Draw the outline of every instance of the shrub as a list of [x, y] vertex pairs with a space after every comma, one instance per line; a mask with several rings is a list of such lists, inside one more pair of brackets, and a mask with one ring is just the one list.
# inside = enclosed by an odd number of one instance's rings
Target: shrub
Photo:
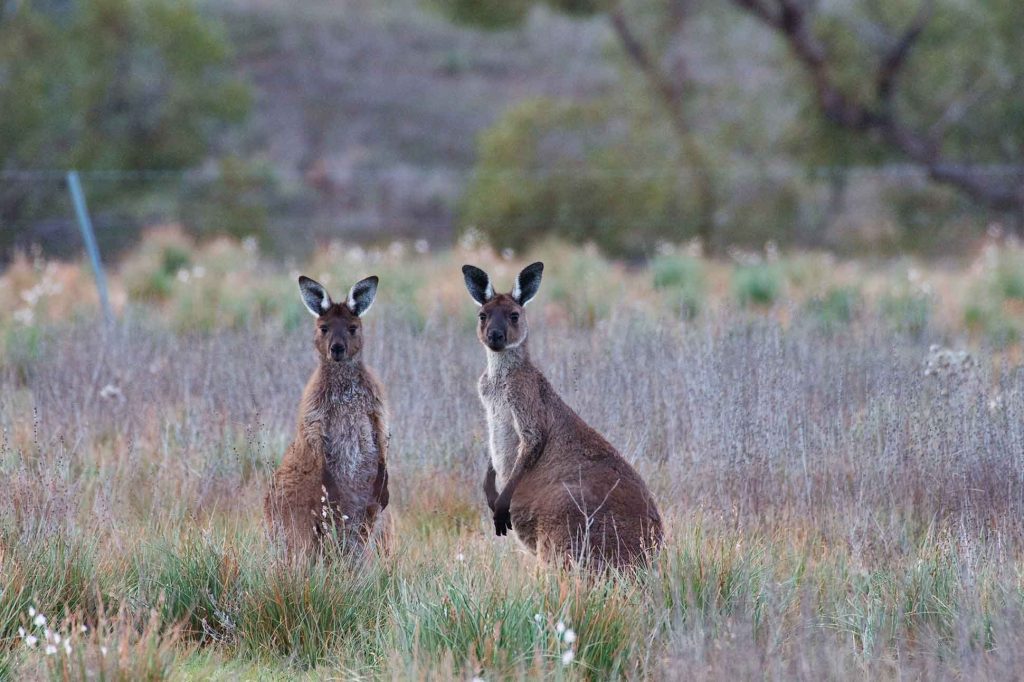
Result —
[[783, 287], [783, 277], [779, 267], [773, 264], [760, 263], [752, 265], [740, 266], [733, 272], [733, 290], [740, 305], [744, 307], [755, 306], [771, 306], [781, 294]]
[[516, 107], [481, 137], [479, 162], [463, 197], [460, 220], [463, 227], [476, 227], [495, 247], [522, 250], [550, 234], [575, 243], [592, 242], [609, 254], [632, 257], [648, 254], [658, 240], [682, 241], [697, 234], [691, 205], [694, 198], [685, 174], [670, 151], [672, 143], [654, 143], [655, 133], [645, 133], [645, 139], [600, 105], [536, 99]]
[[654, 287], [666, 296], [668, 305], [678, 312], [683, 318], [692, 319], [699, 314], [705, 293], [704, 276], [704, 267], [698, 259], [687, 256], [675, 255], [667, 255], [656, 258], [651, 264]]
[[810, 299], [805, 306], [805, 314], [809, 316], [821, 330], [828, 332], [833, 332], [851, 322], [860, 303], [860, 293], [855, 287], [838, 287], [832, 286], [822, 295]]
[[533, 3], [532, 0], [429, 0], [429, 4], [434, 6], [455, 23], [493, 30], [505, 29], [520, 25], [528, 14]]
[[915, 337], [920, 337], [927, 329], [931, 314], [929, 298], [921, 294], [911, 293], [896, 293], [882, 297], [879, 304], [881, 315], [895, 330], [909, 334]]

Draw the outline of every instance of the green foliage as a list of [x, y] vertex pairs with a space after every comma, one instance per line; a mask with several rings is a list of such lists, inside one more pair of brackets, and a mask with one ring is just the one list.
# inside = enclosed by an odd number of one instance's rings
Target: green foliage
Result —
[[733, 274], [733, 290], [740, 305], [744, 307], [759, 306], [771, 306], [781, 294], [784, 287], [784, 279], [783, 274], [777, 265], [768, 263], [760, 263], [738, 267]]
[[981, 335], [997, 347], [1006, 347], [1024, 338], [1024, 319], [1020, 313], [1024, 308], [1024, 257], [1019, 250], [1006, 250], [997, 253], [986, 265], [984, 275], [970, 293], [970, 299], [964, 309], [964, 324], [973, 332]]
[[501, 121], [481, 136], [479, 162], [462, 200], [461, 223], [481, 231], [495, 247], [521, 250], [547, 236], [557, 236], [574, 243], [592, 242], [611, 255], [640, 256], [650, 251], [658, 240], [681, 241], [696, 235], [690, 203], [693, 198], [672, 154], [655, 143], [655, 137], [638, 138], [638, 132], [599, 106], [537, 98], [512, 109]]
[[[1019, 96], [1020, 74], [1024, 72], [1024, 45], [1014, 30], [1008, 28], [1019, 15], [1019, 5], [1012, 0], [996, 0], [967, 6], [953, 0], [939, 0], [930, 4], [930, 18], [899, 75], [892, 105], [902, 123], [914, 130], [932, 133], [942, 129], [941, 151], [953, 159], [969, 157], [973, 162], [1003, 163], [1020, 161], [1010, 149], [1020, 150], [1024, 141], [1024, 102]], [[883, 108], [876, 79], [885, 52], [921, 9], [922, 3], [912, 0], [881, 3], [864, 0], [829, 9], [823, 5], [817, 10], [813, 30], [828, 48], [830, 71], [844, 94], [876, 111]], [[868, 165], [906, 159], [878, 137], [842, 128], [827, 120], [822, 114], [809, 80], [803, 69], [793, 69], [787, 90], [800, 106], [798, 114], [790, 119], [786, 135], [798, 157], [809, 164]], [[878, 35], [892, 36], [884, 42], [869, 38], [856, 27], [874, 25]], [[964, 102], [969, 102], [969, 115], [951, 116]]]
[[931, 312], [931, 305], [928, 297], [921, 294], [903, 292], [905, 293], [892, 293], [880, 298], [879, 307], [882, 317], [895, 329], [915, 337], [919, 337], [927, 330]]
[[387, 582], [380, 568], [370, 567], [361, 572], [354, 571], [342, 560], [319, 561], [295, 567], [277, 563], [262, 567], [252, 567], [244, 573], [236, 624], [240, 651], [251, 657], [281, 656], [303, 667], [311, 667], [338, 658], [346, 651], [356, 651], [371, 641], [367, 639], [376, 630], [379, 602]]
[[11, 551], [11, 557], [0, 556], [0, 566], [4, 571], [0, 576], [0, 641], [13, 640], [19, 627], [27, 624], [26, 614], [31, 607], [53, 621], [74, 613], [95, 619], [102, 610], [107, 599], [98, 572], [97, 554], [94, 546], [81, 539], [70, 541], [63, 537], [17, 537], [9, 533], [0, 538]]
[[528, 14], [533, 3], [532, 0], [427, 0], [455, 23], [493, 30], [512, 28], [521, 24]]
[[5, 76], [0, 82], [0, 166], [61, 168], [179, 168], [193, 164], [207, 153], [212, 134], [222, 125], [239, 121], [248, 109], [248, 92], [228, 71], [229, 48], [220, 30], [190, 2], [159, 0], [98, 0], [73, 4], [67, 17], [40, 9], [40, 3], [26, 2], [0, 26], [0, 66]]
[[[248, 89], [232, 74], [229, 45], [218, 24], [200, 12], [191, 0], [76, 0], [60, 10], [46, 3], [29, 0], [8, 11], [0, 26], [0, 168], [106, 170], [120, 171], [187, 168], [204, 159], [225, 128], [242, 121], [249, 107]], [[54, 198], [66, 190], [58, 183], [41, 188], [33, 184], [15, 183], [0, 187], [0, 222], [30, 215], [43, 217], [66, 206]], [[91, 204], [117, 197], [119, 211], [125, 211], [124, 201], [144, 189], [141, 181], [89, 187]], [[14, 235], [0, 237], [0, 248], [7, 246]]]
[[805, 312], [815, 323], [819, 328], [826, 332], [834, 332], [844, 327], [852, 321], [860, 304], [860, 292], [854, 287], [831, 286], [823, 295], [810, 299], [805, 306]]
[[662, 255], [653, 260], [650, 266], [652, 271], [654, 288], [662, 292], [667, 296], [668, 304], [684, 318], [691, 319], [699, 314], [705, 294], [705, 276], [703, 264], [696, 258], [679, 255]]
[[231, 624], [225, 621], [225, 615], [229, 610], [227, 599], [233, 589], [238, 575], [238, 560], [219, 544], [205, 538], [198, 540], [189, 540], [178, 546], [159, 541], [136, 566], [142, 598], [150, 605], [159, 609], [163, 623], [182, 625], [182, 636], [198, 639], [208, 635], [223, 636]]
[[[458, 570], [453, 574], [429, 575], [399, 586], [391, 606], [398, 650], [414, 652], [432, 662], [452, 655], [458, 669], [473, 664], [488, 678], [534, 676], [562, 669], [561, 656], [571, 648], [574, 652], [574, 662], [599, 678], [611, 678], [642, 666], [636, 651], [643, 639], [636, 634], [644, 619], [639, 607], [645, 596], [635, 584], [577, 574], [561, 576], [552, 575], [536, 580], [513, 579], [501, 586], [494, 584], [489, 571]], [[565, 642], [564, 630], [573, 630], [573, 641]], [[424, 594], [437, 595], [431, 599], [423, 599]]]
[[225, 158], [220, 161], [218, 176], [211, 182], [205, 181], [193, 186], [186, 187], [181, 198], [183, 209], [182, 217], [191, 233], [202, 236], [226, 235], [237, 238], [255, 237], [265, 242], [267, 238], [267, 214], [265, 206], [266, 197], [275, 194], [275, 184], [270, 170], [235, 158]]

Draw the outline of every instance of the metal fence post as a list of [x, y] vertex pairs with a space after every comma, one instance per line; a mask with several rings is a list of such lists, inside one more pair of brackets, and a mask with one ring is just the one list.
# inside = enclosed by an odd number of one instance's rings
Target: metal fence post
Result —
[[77, 171], [68, 171], [67, 176], [68, 184], [80, 228], [91, 263], [99, 295], [103, 315], [108, 324], [113, 322], [113, 315], [110, 305], [106, 277], [100, 258], [99, 252], [81, 184]]

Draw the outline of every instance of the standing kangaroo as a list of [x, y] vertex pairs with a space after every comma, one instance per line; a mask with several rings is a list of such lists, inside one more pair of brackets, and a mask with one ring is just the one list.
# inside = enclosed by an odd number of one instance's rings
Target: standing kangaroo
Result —
[[528, 328], [524, 307], [538, 292], [544, 264], [537, 262], [521, 271], [510, 294], [496, 294], [487, 273], [468, 264], [462, 270], [470, 295], [480, 306], [477, 336], [486, 349], [487, 369], [480, 377], [478, 387], [489, 430], [490, 462], [484, 482], [484, 490], [498, 537], [513, 528], [521, 542], [543, 559], [566, 562], [579, 561], [598, 566], [624, 567], [643, 561], [647, 553], [661, 544], [663, 523], [644, 481], [613, 447], [564, 403], [540, 371], [532, 364], [527, 350]]
[[296, 434], [272, 480], [265, 502], [265, 514], [273, 532], [282, 532], [290, 554], [309, 552], [319, 547], [325, 535], [336, 531], [349, 549], [361, 550], [373, 535], [378, 518], [388, 503], [388, 476], [386, 466], [389, 437], [386, 410], [380, 385], [361, 359], [363, 341], [361, 317], [372, 306], [379, 278], [372, 276], [355, 283], [344, 303], [334, 303], [322, 285], [302, 275], [298, 281], [303, 302], [316, 319], [314, 342], [319, 361], [306, 386], [301, 400]]

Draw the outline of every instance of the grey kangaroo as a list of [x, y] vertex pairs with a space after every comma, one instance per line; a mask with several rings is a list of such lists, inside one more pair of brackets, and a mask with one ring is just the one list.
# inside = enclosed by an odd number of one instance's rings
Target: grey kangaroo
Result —
[[497, 294], [487, 273], [467, 264], [462, 269], [468, 292], [480, 307], [477, 336], [486, 349], [487, 367], [477, 384], [489, 431], [490, 462], [484, 481], [484, 490], [498, 537], [513, 529], [523, 544], [543, 560], [568, 564], [576, 561], [590, 566], [623, 568], [641, 563], [662, 543], [662, 522], [654, 501], [642, 479], [617, 450], [564, 403], [541, 372], [531, 362], [528, 351], [528, 328], [525, 306], [538, 293], [544, 265], [538, 262], [523, 269], [509, 294]]

